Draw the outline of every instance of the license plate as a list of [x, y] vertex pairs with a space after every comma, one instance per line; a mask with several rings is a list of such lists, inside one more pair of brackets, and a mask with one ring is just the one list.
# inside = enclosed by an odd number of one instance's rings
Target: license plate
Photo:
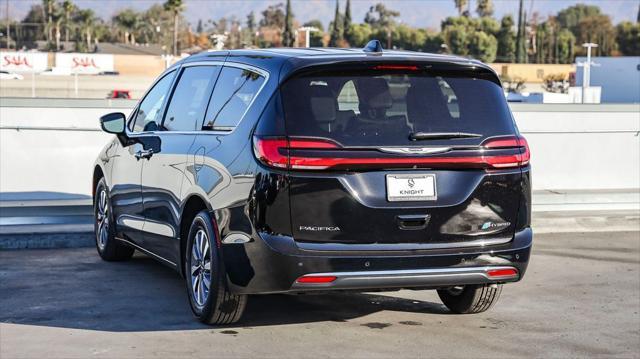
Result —
[[437, 200], [435, 174], [399, 174], [397, 175], [386, 175], [387, 199], [389, 201], [420, 201]]

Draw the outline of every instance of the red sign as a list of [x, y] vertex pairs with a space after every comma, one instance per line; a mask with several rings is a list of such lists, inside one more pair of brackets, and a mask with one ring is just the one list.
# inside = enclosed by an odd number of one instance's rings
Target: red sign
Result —
[[72, 68], [79, 68], [79, 67], [83, 68], [87, 68], [92, 67], [97, 69], [99, 68], [96, 64], [94, 59], [89, 57], [73, 57], [72, 60]]
[[4, 61], [3, 66], [7, 66], [11, 65], [16, 66], [23, 66], [23, 65], [28, 67], [31, 68], [33, 67], [29, 62], [26, 56], [14, 55], [5, 55], [3, 58]]

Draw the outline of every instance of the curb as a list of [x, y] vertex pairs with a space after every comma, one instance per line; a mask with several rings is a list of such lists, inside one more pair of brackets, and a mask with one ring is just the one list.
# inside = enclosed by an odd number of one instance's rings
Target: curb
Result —
[[532, 216], [532, 227], [535, 234], [552, 233], [568, 233], [591, 232], [621, 232], [640, 231], [640, 211], [620, 211], [590, 212], [534, 212]]
[[[617, 212], [610, 211], [606, 212], [534, 212], [532, 222], [533, 234], [596, 232], [631, 232], [636, 231], [640, 233], [640, 212], [634, 211], [621, 211]], [[12, 233], [0, 233], [0, 250], [33, 249], [44, 249], [94, 247], [94, 235], [87, 225], [78, 225], [74, 228], [70, 225], [51, 227], [48, 232], [40, 228], [31, 227], [32, 232], [27, 234], [28, 228], [23, 228]]]
[[35, 249], [47, 249], [70, 248], [90, 247], [94, 246], [94, 238], [92, 232], [80, 232], [78, 233], [37, 233], [15, 234], [6, 234], [0, 235], [0, 250]]

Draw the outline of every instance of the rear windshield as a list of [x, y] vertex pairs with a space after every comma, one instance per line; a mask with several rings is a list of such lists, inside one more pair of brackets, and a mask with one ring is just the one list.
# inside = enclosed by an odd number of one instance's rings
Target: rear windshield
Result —
[[[422, 145], [443, 143], [467, 145], [480, 143], [486, 137], [514, 134], [514, 126], [501, 87], [493, 81], [450, 73], [445, 74], [400, 73], [396, 71], [392, 73], [368, 72], [306, 75], [289, 80], [282, 87], [287, 132], [291, 136], [323, 137], [335, 140], [345, 146], [381, 146]], [[460, 132], [480, 134], [478, 138], [412, 141], [409, 136], [413, 133], [431, 133]]]

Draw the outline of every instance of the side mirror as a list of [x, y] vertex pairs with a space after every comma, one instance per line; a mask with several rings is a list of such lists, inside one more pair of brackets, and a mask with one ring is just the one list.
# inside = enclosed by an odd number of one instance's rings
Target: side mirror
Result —
[[102, 130], [108, 133], [119, 135], [124, 135], [125, 131], [126, 119], [125, 115], [122, 113], [117, 112], [111, 113], [100, 117], [100, 122]]

